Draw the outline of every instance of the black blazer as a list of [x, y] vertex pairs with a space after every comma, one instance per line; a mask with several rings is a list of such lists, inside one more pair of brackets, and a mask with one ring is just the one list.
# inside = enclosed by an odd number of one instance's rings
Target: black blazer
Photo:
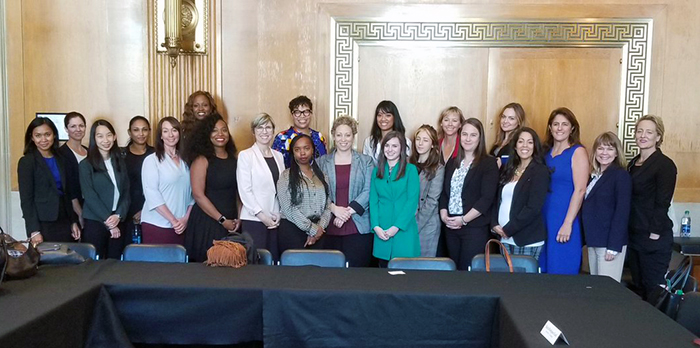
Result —
[[[84, 198], [83, 211], [83, 218], [103, 222], [112, 214], [112, 210], [115, 188], [103, 162], [101, 162], [100, 170], [95, 170], [87, 158], [79, 164], [80, 172], [80, 181]], [[117, 170], [117, 166], [113, 163], [117, 185], [117, 189], [120, 195], [115, 213], [120, 215], [122, 222], [126, 219], [130, 202], [129, 187], [129, 180], [126, 166], [121, 156], [113, 156], [111, 161], [119, 161], [119, 170]]]
[[587, 247], [604, 247], [621, 253], [623, 246], [628, 244], [628, 227], [632, 186], [631, 178], [624, 168], [617, 166], [610, 166], [597, 181], [583, 202], [581, 212], [582, 225]]
[[[677, 169], [673, 161], [662, 153], [658, 148], [645, 162], [642, 166], [634, 168], [635, 164], [639, 159], [639, 155], [634, 157], [628, 166], [628, 170], [631, 174], [632, 184], [632, 194], [629, 227], [629, 244], [645, 250], [657, 250], [662, 247], [669, 248], [672, 244], [673, 238], [672, 234], [673, 224], [668, 216], [668, 212], [675, 188], [677, 173]], [[649, 238], [650, 233], [658, 233], [661, 237], [656, 241]]]
[[[491, 211], [498, 186], [499, 172], [495, 157], [486, 156], [478, 164], [470, 169], [465, 178], [461, 194], [462, 198], [463, 215], [473, 208], [483, 214], [472, 221], [467, 226], [479, 227], [477, 226], [489, 226], [491, 218]], [[447, 163], [445, 167], [445, 178], [443, 184], [443, 189], [439, 199], [439, 209], [448, 209], [451, 183], [453, 174], [460, 164], [456, 158], [451, 158]]]
[[[77, 198], [82, 205], [83, 200], [83, 196], [82, 196], [79, 178], [79, 163], [75, 155], [65, 142], [63, 145], [59, 147], [59, 153], [63, 158], [66, 173], [68, 181], [68, 185], [70, 188], [70, 199], [74, 199]], [[86, 150], [88, 149], [83, 146]]]
[[49, 167], [37, 149], [21, 157], [18, 164], [18, 180], [21, 205], [27, 236], [36, 231], [40, 231], [41, 227], [40, 222], [52, 222], [57, 220], [59, 215], [59, 201], [64, 200], [65, 214], [70, 217], [71, 222], [77, 222], [78, 218], [73, 211], [71, 203], [69, 182], [67, 182], [66, 167], [63, 159], [59, 154], [55, 156], [60, 173], [64, 194], [60, 195], [53, 176]]
[[[524, 246], [546, 240], [547, 233], [542, 212], [542, 208], [546, 199], [550, 180], [550, 172], [546, 165], [534, 162], [531, 162], [528, 166], [515, 186], [509, 216], [509, 221], [505, 226], [501, 226], [508, 237], [512, 237], [518, 246]], [[501, 195], [504, 185], [499, 185], [498, 194], [492, 215], [491, 226], [499, 225], [498, 218], [501, 199]]]

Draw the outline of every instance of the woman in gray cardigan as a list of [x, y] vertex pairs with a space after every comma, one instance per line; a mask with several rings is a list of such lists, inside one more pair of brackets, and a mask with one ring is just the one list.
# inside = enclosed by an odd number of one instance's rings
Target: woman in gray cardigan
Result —
[[351, 267], [369, 267], [372, 255], [373, 236], [371, 233], [368, 208], [369, 202], [371, 175], [374, 167], [373, 160], [370, 156], [361, 154], [352, 149], [357, 129], [357, 121], [347, 116], [340, 116], [334, 121], [331, 132], [335, 145], [334, 151], [321, 157], [317, 161], [319, 168], [328, 176], [332, 216], [331, 223], [326, 230], [324, 248], [339, 250], [344, 253]]
[[118, 147], [116, 134], [113, 127], [107, 120], [97, 120], [91, 127], [89, 147], [87, 158], [79, 164], [80, 178], [80, 183], [84, 199], [83, 208], [83, 216], [85, 223], [82, 240], [95, 246], [101, 259], [108, 258], [120, 258], [121, 253], [124, 246], [125, 221], [130, 203], [128, 173]]
[[420, 185], [420, 198], [418, 212], [416, 216], [417, 220], [422, 257], [435, 257], [436, 255], [441, 226], [438, 210], [438, 202], [442, 189], [444, 177], [444, 167], [440, 162], [440, 147], [436, 130], [431, 125], [423, 124], [414, 134], [414, 149], [409, 161], [417, 167], [419, 171]]

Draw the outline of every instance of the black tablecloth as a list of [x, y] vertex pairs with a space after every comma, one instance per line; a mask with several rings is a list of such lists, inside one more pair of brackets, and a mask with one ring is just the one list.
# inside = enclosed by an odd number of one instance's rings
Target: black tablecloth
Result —
[[33, 279], [3, 283], [0, 292], [0, 347], [87, 347], [128, 346], [128, 342], [183, 344], [227, 344], [263, 340], [266, 347], [360, 347], [546, 347], [550, 344], [538, 333], [549, 319], [563, 332], [574, 347], [692, 347], [693, 335], [617, 283], [607, 277], [422, 271], [406, 271], [405, 275], [391, 276], [383, 269], [326, 269], [307, 267], [248, 266], [240, 269], [208, 268], [200, 264], [160, 264], [130, 263], [108, 260], [80, 265], [43, 268]]

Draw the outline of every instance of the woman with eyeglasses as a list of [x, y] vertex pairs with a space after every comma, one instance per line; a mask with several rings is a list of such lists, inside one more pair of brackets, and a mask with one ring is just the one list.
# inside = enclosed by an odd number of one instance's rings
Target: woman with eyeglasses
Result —
[[274, 261], [279, 260], [278, 241], [278, 229], [280, 221], [280, 210], [276, 187], [280, 175], [284, 170], [284, 160], [282, 154], [270, 147], [274, 136], [275, 124], [269, 114], [261, 113], [251, 122], [251, 129], [255, 138], [255, 143], [249, 148], [239, 152], [236, 174], [242, 206], [240, 217], [243, 231], [248, 232], [252, 237], [257, 248], [267, 249], [272, 255]]
[[288, 129], [281, 132], [276, 136], [272, 145], [272, 149], [279, 151], [283, 155], [285, 167], [289, 169], [294, 156], [291, 152], [291, 143], [295, 137], [301, 134], [306, 134], [311, 138], [314, 148], [313, 159], [318, 158], [327, 153], [326, 145], [326, 141], [323, 135], [319, 132], [310, 128], [313, 111], [313, 102], [307, 97], [302, 95], [295, 98], [290, 101], [288, 106], [293, 120], [293, 125]]

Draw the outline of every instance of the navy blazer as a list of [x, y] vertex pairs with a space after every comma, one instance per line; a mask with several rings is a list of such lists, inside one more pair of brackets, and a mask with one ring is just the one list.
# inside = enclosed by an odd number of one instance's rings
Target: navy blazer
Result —
[[58, 166], [64, 193], [62, 196], [59, 192], [56, 183], [49, 167], [37, 149], [26, 154], [18, 162], [18, 181], [21, 207], [25, 224], [27, 236], [41, 228], [40, 221], [47, 222], [57, 221], [59, 214], [59, 201], [64, 199], [65, 212], [72, 222], [77, 222], [78, 219], [72, 208], [69, 182], [67, 182], [66, 167], [63, 159], [58, 153], [54, 156]]
[[[463, 215], [466, 214], [473, 208], [483, 214], [471, 221], [467, 224], [472, 227], [487, 226], [491, 223], [491, 211], [498, 187], [499, 171], [495, 157], [486, 156], [478, 164], [470, 169], [465, 178], [461, 194], [462, 200]], [[448, 207], [450, 195], [452, 177], [459, 164], [456, 158], [451, 158], [447, 163], [445, 167], [445, 178], [443, 184], [443, 189], [439, 199], [438, 205], [440, 210], [445, 209], [449, 211]]]
[[[103, 222], [113, 213], [112, 210], [115, 188], [111, 180], [103, 162], [100, 162], [100, 170], [95, 170], [87, 158], [79, 163], [80, 175], [80, 182], [84, 198], [83, 211], [83, 218]], [[114, 213], [120, 215], [122, 222], [126, 219], [130, 202], [129, 185], [128, 175], [126, 166], [123, 160], [120, 156], [113, 156], [112, 158], [119, 195], [117, 207]], [[119, 161], [119, 171], [114, 161]]]
[[[632, 196], [629, 225], [629, 232], [630, 244], [645, 250], [659, 250], [659, 248], [671, 248], [673, 241], [673, 223], [668, 216], [668, 212], [675, 189], [677, 174], [677, 169], [673, 161], [662, 153], [658, 148], [641, 166], [634, 168], [635, 164], [639, 159], [639, 155], [634, 157], [628, 166], [628, 170], [631, 174], [632, 184]], [[661, 236], [658, 241], [649, 238], [650, 233], [655, 233]]]
[[618, 166], [612, 165], [606, 169], [586, 197], [582, 205], [581, 214], [582, 225], [587, 247], [603, 247], [609, 250], [621, 252], [623, 246], [628, 244], [628, 227], [632, 190], [632, 181], [626, 170]]
[[[542, 208], [546, 199], [549, 188], [550, 176], [549, 170], [545, 164], [541, 163], [537, 163], [533, 161], [528, 166], [516, 184], [514, 189], [509, 216], [509, 221], [505, 226], [501, 226], [508, 237], [512, 237], [517, 246], [524, 246], [535, 243], [545, 241], [547, 237], [547, 232], [542, 212]], [[491, 225], [494, 226], [499, 225], [498, 219], [501, 200], [501, 194], [504, 185], [500, 185], [498, 190], [497, 201], [494, 208]]]

